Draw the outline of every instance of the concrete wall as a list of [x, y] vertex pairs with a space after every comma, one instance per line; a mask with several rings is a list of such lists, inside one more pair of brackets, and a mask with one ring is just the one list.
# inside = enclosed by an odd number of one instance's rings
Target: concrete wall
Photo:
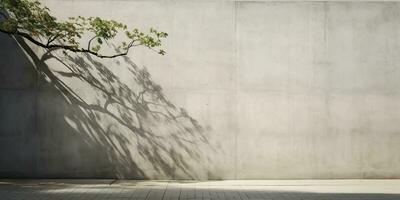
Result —
[[[45, 4], [61, 19], [74, 15], [97, 16], [122, 21], [130, 26], [146, 29], [152, 27], [168, 32], [170, 36], [165, 42], [167, 56], [160, 56], [141, 48], [135, 49], [127, 58], [109, 59], [98, 59], [79, 54], [64, 54], [56, 51], [49, 54], [27, 42], [0, 34], [0, 177], [90, 178], [181, 179], [284, 179], [317, 178], [400, 178], [400, 11], [400, 3], [337, 2], [192, 1], [60, 0], [44, 0]], [[146, 88], [143, 98], [137, 96]]]

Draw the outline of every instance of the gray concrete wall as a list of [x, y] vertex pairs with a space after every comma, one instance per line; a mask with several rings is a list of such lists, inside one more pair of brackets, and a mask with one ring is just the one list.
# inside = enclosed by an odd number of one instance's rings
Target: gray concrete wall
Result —
[[[0, 177], [79, 178], [190, 179], [274, 179], [329, 178], [400, 178], [400, 18], [400, 3], [343, 2], [189, 1], [136, 1], [44, 0], [45, 4], [61, 19], [74, 15], [97, 16], [118, 20], [131, 26], [145, 29], [152, 27], [168, 32], [170, 36], [165, 42], [167, 56], [160, 56], [141, 48], [136, 49], [125, 58], [111, 59], [98, 59], [79, 54], [64, 54], [55, 51], [50, 55], [26, 42], [0, 34]], [[150, 88], [141, 99], [136, 97], [145, 88]]]

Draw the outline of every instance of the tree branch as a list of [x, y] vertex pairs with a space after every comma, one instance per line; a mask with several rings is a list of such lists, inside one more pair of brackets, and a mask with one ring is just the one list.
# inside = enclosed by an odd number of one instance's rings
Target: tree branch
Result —
[[48, 49], [62, 49], [73, 52], [88, 53], [97, 57], [102, 58], [114, 58], [127, 55], [128, 54], [131, 47], [135, 46], [139, 46], [141, 44], [134, 45], [134, 40], [128, 45], [126, 51], [124, 52], [112, 55], [104, 55], [97, 53], [99, 52], [91, 51], [90, 49], [78, 48], [74, 46], [69, 45], [51, 44], [49, 43], [45, 44], [41, 42], [36, 40], [30, 35], [26, 33], [18, 31], [18, 30], [13, 32], [0, 29], [0, 32], [12, 35], [18, 35], [43, 48]]
[[54, 34], [52, 37], [50, 37], [47, 43], [47, 46], [51, 44], [53, 41], [59, 37], [59, 33]]
[[98, 37], [96, 36], [95, 36], [91, 38], [88, 43], [87, 49], [91, 50], [90, 49], [90, 46], [92, 41], [96, 38]]
[[[44, 6], [37, 0], [0, 0], [0, 29], [0, 33], [3, 33], [14, 36], [18, 36], [33, 43], [38, 46], [44, 48], [49, 51], [57, 49], [61, 49], [66, 51], [86, 53], [101, 58], [113, 58], [127, 55], [130, 49], [135, 46], [145, 46], [154, 51], [161, 46], [161, 38], [167, 37], [167, 33], [157, 31], [151, 27], [148, 34], [135, 29], [128, 31], [126, 25], [113, 20], [107, 20], [96, 17], [71, 17], [64, 21], [58, 21], [56, 17], [50, 15], [48, 8]], [[99, 53], [103, 46], [107, 45], [109, 40], [114, 39], [121, 30], [125, 30], [125, 35], [128, 39], [129, 44], [123, 42], [122, 45], [118, 45], [116, 50], [110, 55], [105, 55]], [[87, 44], [80, 44], [81, 36], [89, 33], [95, 36], [90, 38]], [[95, 47], [91, 46], [94, 39], [98, 39]], [[157, 52], [163, 56], [165, 51], [161, 49]]]

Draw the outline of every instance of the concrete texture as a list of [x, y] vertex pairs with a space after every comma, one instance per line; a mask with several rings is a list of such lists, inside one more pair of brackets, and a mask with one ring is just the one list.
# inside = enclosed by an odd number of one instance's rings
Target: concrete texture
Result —
[[144, 181], [80, 180], [32, 180], [28, 181], [18, 180], [0, 180], [0, 194], [4, 200], [25, 199], [39, 200], [44, 199], [50, 200], [67, 199], [78, 199], [141, 200], [169, 200], [202, 199], [210, 200], [214, 199], [225, 200], [230, 200], [234, 199], [243, 200], [255, 199], [260, 200], [264, 199], [269, 200], [293, 200], [316, 199], [343, 200], [377, 200], [394, 200], [400, 197], [400, 185], [398, 180], [380, 180], [366, 181], [359, 180], [333, 181], [335, 180], [289, 181], [223, 181], [187, 182], [161, 181]]
[[127, 58], [109, 59], [98, 59], [79, 54], [46, 53], [28, 42], [0, 35], [0, 142], [0, 177], [53, 178], [118, 178], [141, 179], [300, 179], [323, 178], [400, 178], [400, 103], [400, 45], [400, 4], [392, 2], [311, 2], [223, 1], [77, 1], [43, 0], [45, 4], [61, 19], [76, 15], [99, 16], [124, 22], [130, 26], [145, 29], [152, 27], [168, 32], [170, 36], [165, 42], [166, 56], [159, 56], [143, 48], [135, 49]]

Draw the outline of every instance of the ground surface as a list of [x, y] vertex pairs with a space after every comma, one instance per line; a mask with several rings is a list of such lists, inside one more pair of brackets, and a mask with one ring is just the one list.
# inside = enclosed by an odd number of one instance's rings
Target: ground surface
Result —
[[288, 200], [387, 200], [391, 199], [396, 200], [400, 200], [400, 180], [314, 180], [310, 181], [306, 180], [288, 181], [209, 181], [205, 182], [147, 181], [124, 181], [102, 180], [0, 180], [0, 200], [106, 200], [155, 199], [159, 200], [166, 199], [236, 199], [244, 200], [251, 199]]

